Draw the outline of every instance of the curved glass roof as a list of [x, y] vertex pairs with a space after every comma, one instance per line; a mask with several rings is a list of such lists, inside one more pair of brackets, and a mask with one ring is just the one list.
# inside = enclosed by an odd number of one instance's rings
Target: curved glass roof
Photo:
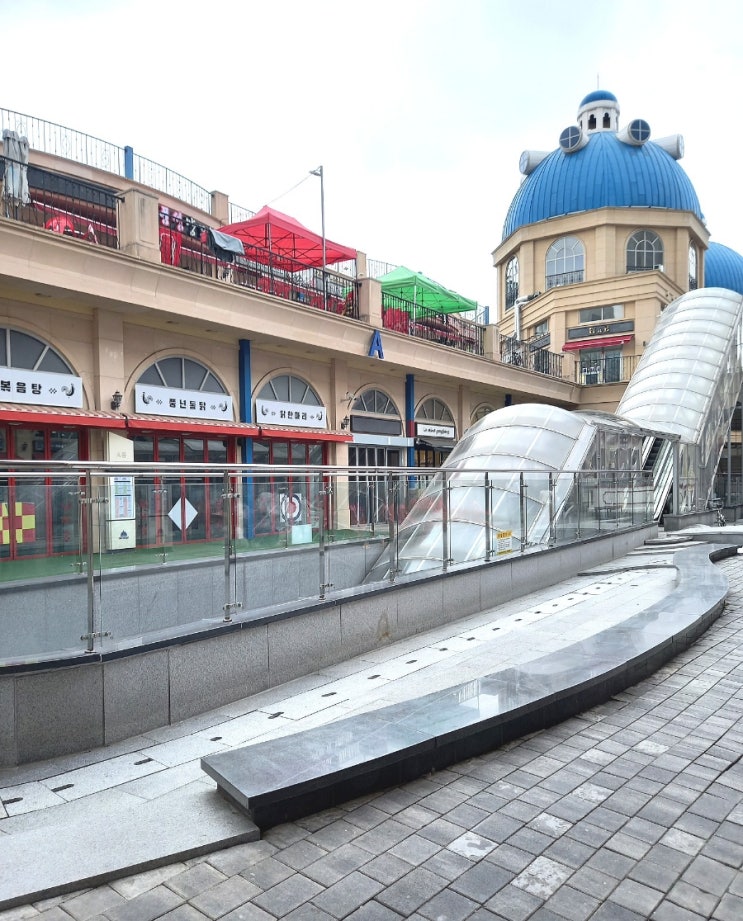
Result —
[[728, 247], [718, 243], [711, 242], [705, 255], [704, 264], [704, 271], [705, 287], [715, 287], [726, 288], [743, 295], [743, 256]]
[[[550, 500], [554, 511], [562, 506], [574, 487], [573, 473], [583, 465], [599, 429], [641, 435], [632, 423], [600, 412], [582, 414], [547, 405], [524, 404], [498, 409], [474, 424], [453, 450], [446, 463], [446, 475], [437, 474], [400, 527], [398, 564], [400, 572], [409, 573], [442, 567], [445, 540], [442, 527], [445, 475], [450, 559], [460, 563], [485, 557], [487, 538], [485, 496], [488, 491], [491, 534], [506, 531], [517, 533], [521, 519], [528, 523], [526, 538], [530, 544], [545, 543], [550, 527]], [[389, 557], [386, 551], [367, 576], [367, 582], [384, 579], [389, 569]], [[550, 475], [554, 492], [550, 498]]]
[[571, 154], [558, 149], [549, 154], [522, 183], [510, 205], [503, 228], [503, 240], [520, 227], [563, 215], [609, 207], [651, 207], [693, 212], [701, 221], [703, 215], [695, 190], [684, 170], [670, 154], [650, 140], [640, 147], [621, 142], [615, 132], [592, 133], [583, 148]]
[[[740, 360], [736, 353], [743, 314], [743, 296], [730, 290], [718, 288], [704, 288], [684, 294], [665, 309], [617, 408], [617, 414], [651, 430], [675, 435], [688, 444], [699, 443], [705, 422], [711, 413], [715, 396], [726, 374], [732, 371], [740, 378]], [[735, 390], [740, 390], [740, 379]]]

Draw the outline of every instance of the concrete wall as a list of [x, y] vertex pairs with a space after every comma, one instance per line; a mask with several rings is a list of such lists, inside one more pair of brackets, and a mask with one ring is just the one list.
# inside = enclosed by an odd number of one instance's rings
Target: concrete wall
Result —
[[62, 661], [0, 670], [0, 765], [13, 765], [110, 744], [155, 727], [167, 725], [277, 685], [386, 644], [485, 609], [565, 579], [572, 574], [622, 556], [658, 532], [654, 525], [639, 530], [614, 533], [567, 546], [458, 568], [443, 575], [409, 577], [397, 584], [347, 588], [326, 600], [291, 606], [281, 613], [243, 614], [232, 623], [209, 624], [202, 631], [127, 650], [78, 656]]

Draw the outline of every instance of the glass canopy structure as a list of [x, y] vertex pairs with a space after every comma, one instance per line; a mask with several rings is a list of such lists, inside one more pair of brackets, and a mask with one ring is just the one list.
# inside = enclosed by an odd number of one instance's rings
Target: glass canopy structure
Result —
[[[542, 404], [515, 405], [492, 412], [470, 428], [452, 451], [442, 471], [434, 477], [401, 525], [396, 540], [394, 570], [409, 573], [494, 557], [500, 540], [517, 541], [522, 548], [545, 546], [607, 528], [627, 526], [659, 517], [671, 488], [676, 512], [706, 509], [712, 490], [714, 475], [743, 382], [742, 353], [743, 296], [725, 289], [700, 289], [681, 296], [667, 307], [615, 414], [567, 410]], [[393, 550], [388, 548], [368, 574], [367, 583], [389, 577]]]

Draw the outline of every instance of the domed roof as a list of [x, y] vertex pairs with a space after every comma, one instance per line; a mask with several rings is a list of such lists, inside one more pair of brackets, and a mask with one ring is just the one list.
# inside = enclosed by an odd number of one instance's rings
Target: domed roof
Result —
[[719, 243], [711, 242], [705, 255], [704, 268], [705, 287], [716, 287], [728, 289], [743, 295], [743, 256], [731, 249]]
[[610, 92], [603, 90], [595, 90], [584, 97], [580, 104], [580, 108], [590, 103], [601, 101], [608, 101], [616, 103], [618, 102], [617, 97]]
[[[569, 152], [560, 147], [547, 155], [537, 155], [541, 162], [526, 176], [511, 203], [504, 223], [503, 240], [520, 227], [573, 213], [595, 210], [606, 207], [649, 207], [692, 212], [703, 221], [703, 216], [696, 193], [689, 178], [673, 156], [659, 144], [652, 141], [641, 143], [630, 141], [615, 130], [602, 130], [582, 132], [577, 127], [574, 131], [581, 141]], [[614, 101], [613, 95], [604, 91], [595, 91], [584, 98], [580, 109], [594, 101]]]

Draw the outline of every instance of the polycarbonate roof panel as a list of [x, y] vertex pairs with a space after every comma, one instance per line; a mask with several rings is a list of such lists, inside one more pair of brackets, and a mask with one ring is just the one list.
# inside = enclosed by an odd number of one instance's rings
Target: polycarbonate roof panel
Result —
[[587, 145], [570, 155], [558, 148], [545, 158], [530, 175], [525, 178], [510, 205], [503, 228], [503, 240], [520, 227], [563, 215], [609, 207], [650, 207], [692, 212], [702, 220], [703, 216], [694, 187], [681, 166], [671, 155], [651, 141], [641, 146], [634, 146], [621, 142], [614, 132], [598, 132], [589, 136]]
[[743, 315], [743, 297], [733, 291], [717, 288], [703, 288], [683, 295], [666, 308], [617, 409], [618, 414], [648, 428], [672, 432], [687, 444], [697, 443], [718, 389], [722, 387], [726, 373], [741, 376], [740, 361], [736, 351]]

